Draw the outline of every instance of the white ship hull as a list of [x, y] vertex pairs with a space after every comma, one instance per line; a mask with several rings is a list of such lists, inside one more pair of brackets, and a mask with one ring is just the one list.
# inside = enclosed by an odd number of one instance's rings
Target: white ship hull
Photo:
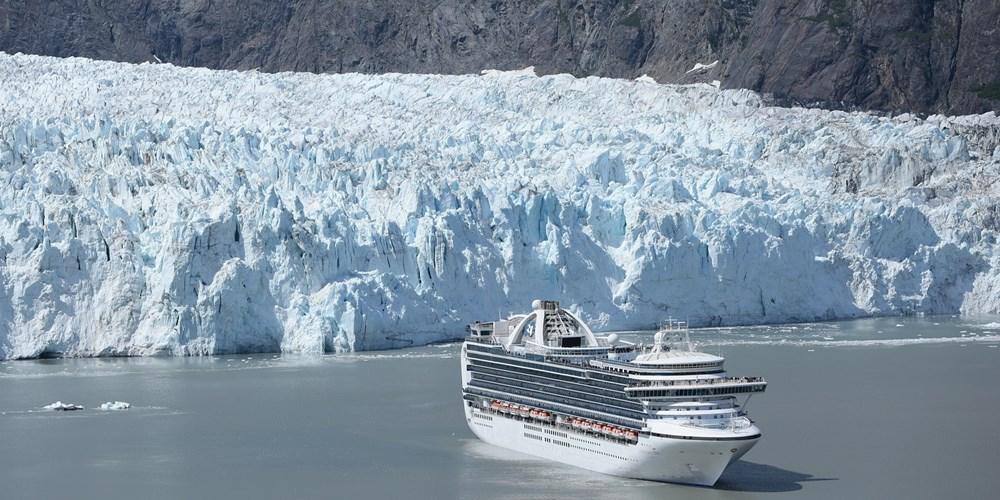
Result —
[[487, 412], [465, 404], [465, 414], [468, 425], [475, 435], [485, 442], [527, 454], [606, 474], [639, 479], [711, 486], [717, 481], [727, 466], [751, 449], [758, 439], [714, 441], [643, 436], [634, 444], [598, 437], [574, 430], [517, 419], [493, 412]]

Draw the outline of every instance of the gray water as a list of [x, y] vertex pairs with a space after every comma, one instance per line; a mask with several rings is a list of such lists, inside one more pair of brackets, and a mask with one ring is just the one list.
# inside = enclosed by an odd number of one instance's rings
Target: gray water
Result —
[[[1000, 322], [962, 318], [893, 319], [804, 325], [700, 330], [692, 334], [704, 351], [724, 354], [732, 374], [764, 375], [770, 384], [767, 392], [753, 397], [748, 409], [765, 434], [758, 446], [726, 472], [714, 489], [637, 481], [605, 476], [495, 448], [477, 441], [466, 427], [461, 410], [457, 344], [351, 355], [57, 360], [0, 362], [0, 492], [2, 498], [106, 497], [111, 498], [565, 498], [996, 498], [1000, 489], [1000, 346]], [[87, 410], [69, 413], [43, 411], [39, 407], [58, 400], [83, 404]], [[106, 413], [95, 408], [111, 399], [131, 402], [132, 410]], [[628, 338], [648, 341], [649, 335], [633, 334]]]

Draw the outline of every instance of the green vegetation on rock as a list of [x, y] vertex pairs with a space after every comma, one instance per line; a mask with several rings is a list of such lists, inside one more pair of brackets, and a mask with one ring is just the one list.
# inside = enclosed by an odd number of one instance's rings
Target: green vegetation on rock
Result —
[[973, 90], [979, 97], [992, 100], [1000, 100], [1000, 81], [995, 81], [990, 83], [981, 85]]

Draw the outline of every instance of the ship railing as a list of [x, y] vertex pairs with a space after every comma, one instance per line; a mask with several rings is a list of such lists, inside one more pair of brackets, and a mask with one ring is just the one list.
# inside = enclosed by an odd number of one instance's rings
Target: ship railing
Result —
[[678, 386], [684, 387], [697, 386], [737, 385], [744, 384], [755, 384], [766, 383], [763, 377], [723, 377], [721, 378], [697, 379], [667, 380], [660, 380], [638, 381], [634, 384], [630, 385], [625, 388], [671, 387]]
[[752, 425], [752, 421], [748, 417], [742, 416], [731, 418], [729, 420], [729, 430], [734, 431], [743, 431], [749, 429]]
[[740, 432], [748, 430], [752, 425], [752, 421], [748, 418], [743, 416], [739, 416], [717, 421], [692, 421], [679, 424], [686, 427], [699, 428], [707, 428], [712, 429], [727, 430], [731, 432]]
[[465, 338], [466, 341], [484, 344], [493, 345], [499, 345], [500, 343], [495, 336], [480, 336], [470, 335]]

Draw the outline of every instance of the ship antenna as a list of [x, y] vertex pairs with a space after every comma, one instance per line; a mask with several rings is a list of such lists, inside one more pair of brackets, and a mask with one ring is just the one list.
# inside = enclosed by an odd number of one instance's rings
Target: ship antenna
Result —
[[687, 348], [689, 352], [694, 352], [694, 350], [690, 339], [689, 332], [689, 323], [685, 320], [684, 327], [684, 337]]

